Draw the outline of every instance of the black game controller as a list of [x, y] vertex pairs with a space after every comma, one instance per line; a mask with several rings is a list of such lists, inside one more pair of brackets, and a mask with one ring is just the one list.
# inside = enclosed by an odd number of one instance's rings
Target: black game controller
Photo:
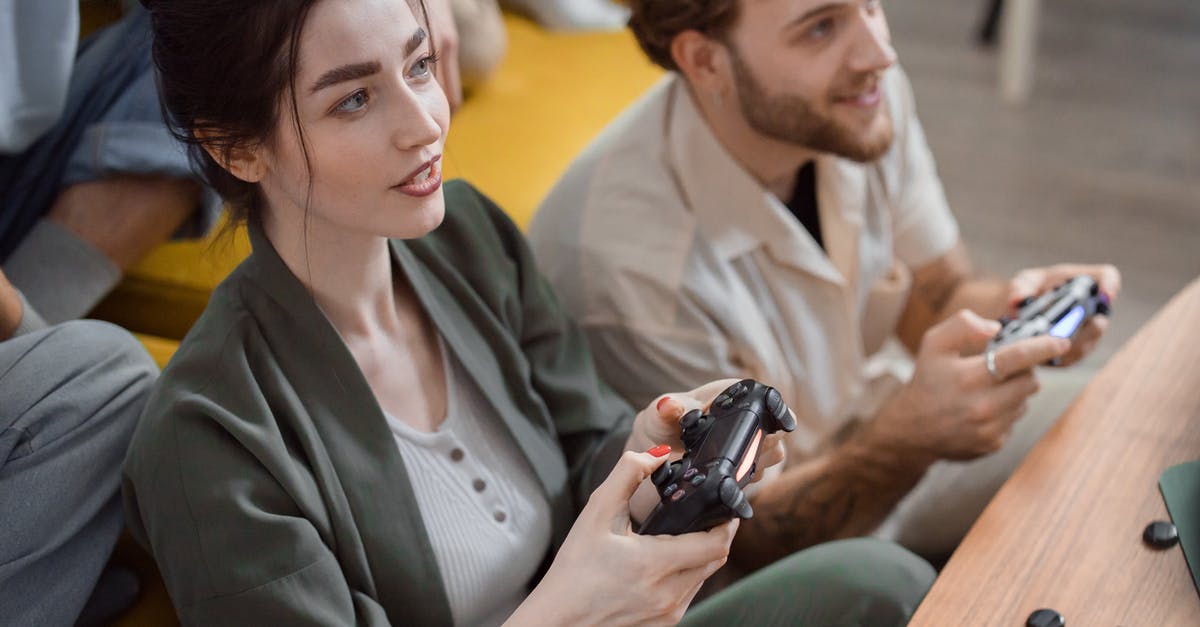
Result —
[[732, 385], [715, 398], [706, 414], [694, 409], [682, 417], [681, 424], [685, 454], [682, 459], [662, 465], [650, 476], [662, 500], [645, 519], [637, 532], [646, 535], [673, 535], [706, 530], [735, 517], [752, 518], [753, 511], [742, 489], [752, 480], [764, 435], [780, 431], [794, 431], [796, 423], [777, 390], [747, 378]]
[[1098, 284], [1089, 276], [1079, 275], [1038, 297], [1027, 299], [1019, 305], [1017, 317], [1001, 320], [1002, 328], [989, 346], [993, 348], [1029, 338], [1046, 334], [1057, 337], [1071, 339], [1086, 322], [1096, 315], [1110, 315], [1111, 308], [1108, 296], [1100, 291]]

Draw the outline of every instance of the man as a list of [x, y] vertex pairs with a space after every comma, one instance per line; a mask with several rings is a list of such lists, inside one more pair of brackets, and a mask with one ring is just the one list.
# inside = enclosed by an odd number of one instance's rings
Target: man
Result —
[[604, 376], [636, 404], [655, 391], [725, 376], [746, 375], [775, 385], [800, 418], [784, 473], [764, 483], [752, 500], [756, 516], [743, 525], [734, 552], [748, 564], [760, 564], [820, 541], [874, 532], [934, 558], [950, 552], [996, 488], [1047, 426], [1046, 419], [1017, 421], [1038, 386], [1033, 368], [1055, 358], [1072, 364], [1089, 351], [1106, 328], [1105, 319], [1093, 320], [1072, 343], [1042, 336], [984, 354], [987, 344], [1015, 303], [1079, 273], [1089, 273], [1115, 298], [1120, 276], [1111, 266], [1062, 266], [1024, 271], [1010, 281], [974, 277], [915, 112], [910, 85], [897, 63], [883, 11], [878, 0], [633, 0], [631, 27], [648, 56], [671, 73], [605, 131], [569, 169], [537, 214], [529, 233], [543, 268], [589, 335]]

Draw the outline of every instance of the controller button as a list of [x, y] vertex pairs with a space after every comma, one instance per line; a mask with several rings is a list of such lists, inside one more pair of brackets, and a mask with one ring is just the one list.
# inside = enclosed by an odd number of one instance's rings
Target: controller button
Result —
[[699, 471], [695, 468], [690, 468], [684, 473], [683, 478], [686, 479], [691, 479]]
[[679, 488], [678, 484], [672, 483], [664, 489], [662, 493], [664, 497], [668, 497], [675, 493]]
[[727, 477], [722, 480], [719, 488], [718, 495], [722, 503], [731, 510], [740, 518], [751, 518], [754, 513], [744, 494], [732, 477]]
[[683, 490], [679, 490], [670, 497], [672, 501], [677, 501], [681, 499], [685, 496], [686, 492]]
[[656, 485], [660, 485], [668, 481], [673, 473], [672, 464], [670, 463], [663, 463], [652, 472], [651, 481]]
[[706, 474], [697, 474], [691, 478], [691, 483], [696, 486], [702, 485], [707, 478]]
[[746, 386], [742, 382], [738, 382], [728, 388], [725, 392], [731, 399], [735, 400], [743, 396], [748, 391]]
[[700, 420], [702, 413], [700, 410], [695, 409], [690, 411], [681, 418], [680, 424], [682, 429], [686, 430], [695, 426]]
[[719, 408], [723, 409], [727, 409], [733, 405], [734, 399], [731, 397], [723, 394], [717, 398], [714, 404]]

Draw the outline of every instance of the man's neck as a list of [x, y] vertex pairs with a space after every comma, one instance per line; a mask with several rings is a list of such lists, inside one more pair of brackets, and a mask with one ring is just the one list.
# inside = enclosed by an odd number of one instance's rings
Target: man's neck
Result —
[[749, 126], [742, 115], [735, 98], [731, 96], [719, 103], [697, 96], [688, 84], [687, 91], [698, 111], [717, 140], [742, 168], [756, 180], [769, 192], [785, 203], [790, 201], [795, 188], [796, 174], [800, 167], [813, 160], [820, 154], [816, 151], [765, 137]]

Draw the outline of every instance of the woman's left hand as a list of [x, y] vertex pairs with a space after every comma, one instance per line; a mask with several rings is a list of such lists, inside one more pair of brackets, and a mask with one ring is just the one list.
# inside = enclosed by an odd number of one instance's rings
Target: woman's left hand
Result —
[[[632, 433], [627, 443], [626, 450], [643, 451], [660, 444], [669, 444], [672, 448], [671, 459], [677, 459], [683, 455], [684, 449], [681, 438], [680, 420], [688, 412], [694, 409], [706, 410], [711, 402], [723, 391], [738, 381], [738, 379], [725, 379], [711, 382], [685, 393], [669, 393], [661, 396], [636, 415]], [[758, 481], [762, 476], [762, 471], [784, 461], [784, 431], [765, 436], [753, 481]]]

